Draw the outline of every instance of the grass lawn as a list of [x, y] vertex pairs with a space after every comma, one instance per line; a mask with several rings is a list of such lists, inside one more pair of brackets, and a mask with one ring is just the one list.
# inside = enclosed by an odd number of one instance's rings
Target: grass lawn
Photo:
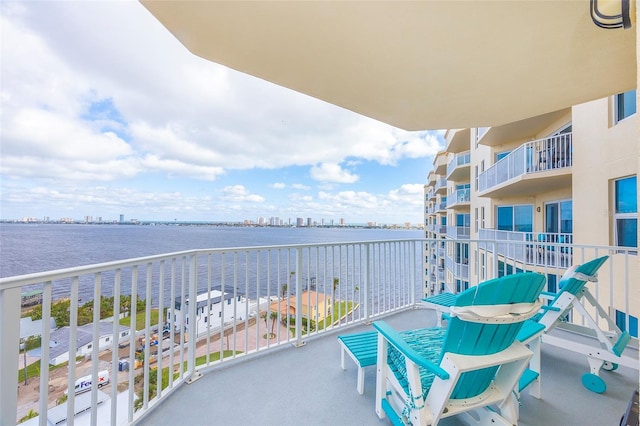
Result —
[[[35, 362], [27, 366], [27, 379], [40, 376], [40, 361], [35, 361]], [[65, 362], [55, 366], [53, 365], [49, 365], [49, 371], [57, 370], [55, 369], [66, 367], [68, 364], [68, 362]], [[24, 368], [18, 370], [18, 378], [19, 382], [24, 382]], [[84, 358], [81, 356], [76, 358], [78, 359], [76, 360]]]
[[[136, 331], [144, 329], [146, 326], [146, 312], [138, 312], [136, 315]], [[157, 325], [159, 322], [159, 314], [158, 309], [151, 309], [151, 326]], [[131, 321], [131, 317], [127, 316], [119, 320], [120, 325], [127, 326], [125, 327], [130, 327]]]

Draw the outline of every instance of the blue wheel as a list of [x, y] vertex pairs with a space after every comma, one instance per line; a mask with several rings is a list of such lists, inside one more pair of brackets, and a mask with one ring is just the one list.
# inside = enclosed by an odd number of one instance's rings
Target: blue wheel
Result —
[[616, 363], [605, 361], [603, 364], [602, 369], [608, 371], [614, 371], [618, 369], [619, 365]]
[[584, 387], [591, 391], [595, 393], [604, 393], [606, 390], [606, 384], [604, 380], [598, 376], [594, 374], [590, 373], [586, 373], [582, 375], [581, 380]]

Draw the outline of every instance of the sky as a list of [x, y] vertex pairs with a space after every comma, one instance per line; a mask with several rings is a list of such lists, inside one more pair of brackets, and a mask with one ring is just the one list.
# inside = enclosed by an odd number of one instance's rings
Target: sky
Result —
[[294, 221], [298, 217], [337, 222], [343, 217], [347, 223], [416, 224], [423, 222], [423, 188], [435, 154], [444, 147], [443, 131], [408, 132], [192, 55], [138, 2], [82, 2], [78, 1], [26, 2], [1, 1], [0, 100], [0, 219], [59, 218], [116, 220], [122, 214], [128, 219], [167, 221], [240, 221], [274, 217]]

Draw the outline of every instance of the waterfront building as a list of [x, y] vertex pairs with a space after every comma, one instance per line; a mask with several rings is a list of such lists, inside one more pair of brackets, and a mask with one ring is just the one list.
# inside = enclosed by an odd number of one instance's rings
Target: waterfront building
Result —
[[[425, 259], [426, 292], [460, 291], [483, 280], [482, 271], [473, 265], [486, 263], [482, 257], [494, 255], [476, 244], [468, 244], [465, 239], [529, 242], [520, 254], [500, 254], [497, 265], [507, 273], [505, 264], [512, 264], [516, 269], [545, 271], [551, 288], [574, 262], [569, 244], [620, 246], [637, 256], [637, 187], [638, 127], [636, 121], [636, 92], [632, 90], [515, 122], [493, 127], [450, 129], [445, 133], [446, 149], [436, 156], [424, 187], [424, 210], [425, 236], [436, 240], [427, 244], [428, 255]], [[611, 277], [600, 277], [601, 282], [613, 282], [614, 293], [606, 308], [624, 330], [629, 315], [629, 332], [637, 338], [640, 313], [640, 292], [625, 293], [624, 286], [615, 285], [624, 273], [620, 256], [613, 255], [611, 261], [617, 265]], [[638, 270], [630, 273], [637, 283]]]
[[[211, 290], [210, 293], [201, 293], [197, 295], [196, 304], [196, 332], [199, 333], [211, 328], [218, 328], [225, 324], [235, 321], [242, 321], [247, 317], [248, 301], [244, 296], [235, 296], [231, 293], [227, 292], [223, 293], [218, 290]], [[172, 308], [167, 309], [166, 319], [167, 323], [172, 324], [178, 332], [187, 328], [190, 320], [188, 315], [189, 301], [188, 296], [182, 303], [182, 298], [177, 297]]]
[[[90, 356], [93, 352], [93, 347], [97, 339], [98, 350], [103, 350], [111, 347], [114, 342], [119, 343], [128, 339], [130, 332], [129, 328], [121, 325], [117, 325], [118, 335], [114, 336], [113, 332], [114, 324], [108, 321], [100, 321], [97, 326], [98, 332], [98, 337], [94, 340], [94, 324], [87, 324], [82, 326], [78, 326], [76, 330], [76, 352], [75, 357], [82, 356]], [[69, 351], [70, 327], [65, 326], [51, 332], [50, 336], [49, 363], [55, 366], [65, 362], [69, 361]]]
[[[314, 321], [323, 321], [327, 316], [331, 315], [332, 300], [329, 295], [311, 290], [301, 292], [300, 298], [301, 302], [300, 314], [304, 317], [312, 319]], [[287, 299], [272, 303], [270, 307], [270, 312], [278, 312], [282, 318], [295, 318], [297, 309], [297, 295], [292, 295]]]

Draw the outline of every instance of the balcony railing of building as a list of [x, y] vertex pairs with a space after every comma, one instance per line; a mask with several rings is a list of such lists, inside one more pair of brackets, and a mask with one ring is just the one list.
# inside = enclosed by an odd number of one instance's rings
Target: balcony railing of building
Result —
[[445, 177], [441, 177], [436, 180], [436, 183], [434, 187], [434, 190], [437, 194], [440, 190], [440, 193], [442, 190], [446, 190], [447, 185], [447, 181]]
[[478, 191], [483, 192], [523, 175], [546, 171], [564, 169], [572, 166], [572, 133], [567, 133], [525, 143], [513, 151], [478, 176]]
[[455, 206], [470, 204], [471, 192], [470, 188], [466, 188], [464, 189], [459, 189], [452, 193], [447, 196], [447, 203], [446, 208], [452, 208]]
[[446, 232], [447, 238], [455, 240], [462, 239], [468, 239], [470, 236], [470, 227], [464, 226], [446, 226]]
[[446, 212], [447, 207], [447, 203], [445, 202], [435, 203], [435, 209], [434, 213], [442, 212]]
[[[534, 265], [541, 266], [552, 266], [567, 267], [573, 264], [573, 235], [568, 233], [519, 232], [488, 229], [479, 229], [479, 239], [495, 240], [500, 242], [497, 244], [497, 250], [499, 254], [509, 259]], [[502, 244], [501, 242], [510, 242], [515, 241], [525, 243], [518, 245]]]
[[445, 263], [448, 270], [458, 279], [465, 280], [469, 280], [469, 263], [468, 258], [459, 259], [459, 261], [451, 256], [446, 256], [446, 260]]
[[[72, 418], [81, 398], [73, 393], [76, 379], [90, 374], [96, 383], [100, 371], [110, 370], [110, 384], [102, 389], [110, 389], [112, 425], [132, 422], [182, 384], [196, 378], [202, 368], [267, 351], [285, 344], [302, 345], [306, 338], [413, 306], [424, 295], [422, 266], [424, 239], [378, 242], [284, 246], [190, 251], [10, 278], [0, 278], [0, 333], [2, 350], [0, 368], [3, 390], [0, 402], [0, 425], [14, 424], [30, 410], [46, 414], [51, 402], [60, 399], [68, 390], [67, 415]], [[55, 331], [43, 326], [40, 332], [42, 344], [37, 365], [41, 394], [40, 402], [31, 406], [17, 401], [21, 293], [29, 289], [41, 290], [43, 295], [41, 316], [45, 325], [59, 310], [59, 303], [68, 303], [68, 317], [58, 318], [58, 326], [69, 326]], [[69, 359], [64, 387], [49, 387], [49, 364], [62, 365]], [[80, 326], [89, 321], [92, 341], [76, 345]], [[91, 388], [91, 418], [96, 419], [98, 387]], [[88, 290], [93, 300], [88, 308], [77, 303], [81, 293], [84, 301]], [[128, 358], [128, 372], [119, 372], [122, 357]], [[121, 325], [118, 320], [124, 314], [131, 320], [128, 326]], [[72, 361], [81, 353], [86, 355], [80, 363]], [[123, 401], [121, 392], [129, 392]], [[88, 309], [92, 316], [84, 317]]]
[[469, 167], [471, 160], [471, 154], [469, 150], [467, 152], [456, 154], [452, 160], [448, 163], [446, 175], [448, 179], [454, 171], [459, 167]]
[[[204, 370], [269, 353], [288, 344], [297, 347], [316, 336], [366, 322], [394, 312], [415, 308], [422, 296], [446, 290], [455, 291], [455, 281], [465, 275], [453, 265], [453, 282], [446, 282], [444, 252], [453, 252], [458, 241], [418, 239], [351, 243], [194, 250], [0, 279], [0, 371], [2, 379], [2, 397], [0, 401], [0, 425], [14, 424], [30, 410], [44, 415], [52, 404], [68, 393], [67, 401], [56, 407], [56, 414], [71, 424], [78, 409], [86, 409], [92, 423], [118, 425], [137, 421], [183, 385], [197, 379]], [[600, 280], [595, 295], [601, 305], [637, 316], [630, 303], [631, 283], [637, 282], [637, 255], [622, 248], [567, 245], [576, 264], [608, 253], [612, 259], [599, 271]], [[468, 276], [471, 284], [519, 270], [532, 270], [558, 276], [567, 270], [558, 263], [551, 265], [513, 259], [500, 253], [522, 253], [533, 242], [525, 241], [487, 240], [464, 240], [469, 246]], [[38, 309], [40, 345], [35, 365], [25, 380], [42, 391], [38, 402], [18, 400], [18, 360], [27, 355], [20, 352], [21, 294], [31, 290], [42, 291], [42, 303]], [[76, 379], [90, 374], [94, 384], [104, 369], [110, 371], [110, 382], [100, 390], [95, 386], [83, 396], [74, 394]], [[88, 342], [77, 343], [84, 322], [92, 337]], [[425, 255], [425, 247], [436, 244], [435, 258]], [[48, 326], [54, 317], [62, 327], [54, 331]], [[629, 314], [620, 326], [630, 329]], [[561, 246], [558, 242], [545, 242], [545, 246]], [[47, 425], [47, 417], [40, 417], [39, 424]], [[104, 397], [112, 402], [103, 405]]]

